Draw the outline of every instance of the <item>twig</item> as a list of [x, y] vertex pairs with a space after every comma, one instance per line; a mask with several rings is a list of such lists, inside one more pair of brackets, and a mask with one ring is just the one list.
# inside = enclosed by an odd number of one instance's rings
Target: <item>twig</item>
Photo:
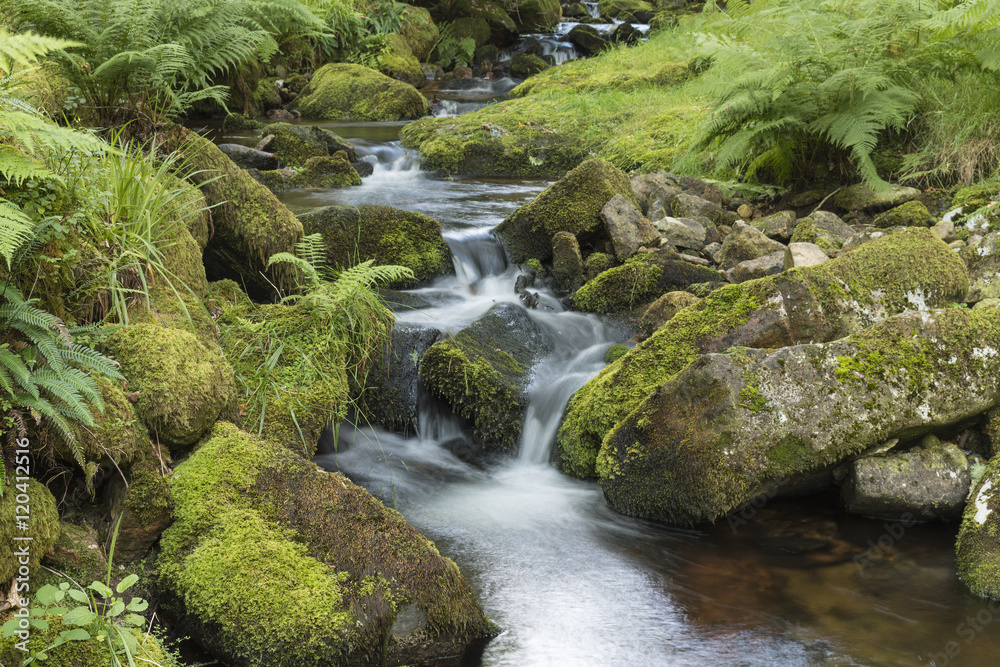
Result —
[[827, 195], [813, 210], [810, 214], [811, 215], [818, 211], [828, 199], [843, 189], [843, 187], [841, 187]]

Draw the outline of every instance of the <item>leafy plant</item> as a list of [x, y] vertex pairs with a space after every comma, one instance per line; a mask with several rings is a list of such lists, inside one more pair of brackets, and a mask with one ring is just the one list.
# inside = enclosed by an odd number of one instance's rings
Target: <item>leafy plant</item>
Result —
[[443, 68], [467, 66], [473, 61], [476, 46], [473, 38], [469, 37], [458, 39], [454, 34], [453, 23], [444, 23], [439, 26], [440, 39], [436, 47], [439, 62]]

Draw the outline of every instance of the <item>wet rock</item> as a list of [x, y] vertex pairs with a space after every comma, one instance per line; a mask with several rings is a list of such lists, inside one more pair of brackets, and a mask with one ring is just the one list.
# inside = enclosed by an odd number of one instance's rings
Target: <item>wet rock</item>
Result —
[[1000, 232], [990, 232], [977, 243], [961, 250], [960, 255], [968, 268], [970, 277], [970, 289], [968, 297], [968, 302], [973, 302], [1000, 297]]
[[651, 219], [655, 219], [653, 212], [650, 210], [653, 202], [660, 200], [668, 210], [673, 198], [683, 191], [675, 178], [663, 171], [634, 176], [631, 180], [631, 186], [641, 211]]
[[637, 205], [627, 175], [605, 160], [592, 159], [584, 162], [541, 193], [531, 202], [521, 207], [499, 225], [494, 232], [503, 242], [512, 261], [519, 264], [529, 259], [548, 260], [552, 253], [551, 240], [555, 232], [566, 231], [573, 233], [583, 247], [588, 245], [588, 241], [607, 238], [601, 211], [615, 195], [622, 195], [630, 204]]
[[579, 52], [586, 56], [592, 55], [609, 47], [609, 41], [594, 28], [588, 25], [581, 24], [573, 27], [567, 35], [566, 39], [574, 45]]
[[890, 185], [890, 191], [883, 193], [877, 193], [865, 184], [856, 184], [845, 189], [833, 196], [833, 204], [844, 211], [873, 211], [884, 210], [910, 201], [919, 197], [920, 191], [914, 188], [895, 185]]
[[821, 265], [809, 267], [737, 285], [727, 285], [705, 294], [690, 290], [705, 300], [680, 312], [645, 341], [578, 391], [572, 398], [556, 440], [564, 471], [580, 476], [592, 476], [594, 461], [604, 437], [651, 393], [703, 353], [724, 351], [733, 346], [776, 348], [803, 342], [834, 340], [866, 328], [910, 307], [943, 307], [964, 299], [969, 280], [963, 263], [930, 230], [913, 228], [872, 242]]
[[348, 119], [384, 121], [417, 119], [428, 111], [428, 101], [411, 85], [390, 78], [371, 69], [359, 65], [344, 63], [333, 63], [325, 65], [315, 72], [310, 82], [289, 106], [307, 118], [328, 119]]
[[350, 163], [360, 177], [364, 178], [372, 175], [374, 171], [374, 165], [370, 162], [363, 160], [357, 160]]
[[510, 65], [510, 70], [512, 75], [518, 78], [525, 79], [546, 69], [550, 66], [538, 56], [522, 53], [518, 53], [511, 58]]
[[264, 664], [276, 667], [329, 664], [424, 664], [462, 655], [481, 646], [493, 633], [469, 586], [452, 560], [442, 557], [434, 545], [405, 522], [402, 516], [339, 473], [328, 473], [279, 444], [265, 441], [221, 421], [195, 453], [177, 468], [170, 481], [176, 505], [176, 522], [164, 533], [157, 565], [163, 603], [177, 619], [177, 630], [194, 638], [216, 658], [235, 667]]
[[757, 258], [741, 262], [725, 273], [731, 282], [738, 283], [780, 273], [784, 270], [784, 260], [787, 248]]
[[424, 215], [383, 206], [364, 205], [355, 207], [332, 206], [315, 209], [299, 217], [307, 234], [321, 233], [327, 249], [327, 259], [333, 267], [346, 268], [368, 259], [374, 259], [376, 264], [405, 266], [414, 272], [414, 280], [394, 282], [393, 287], [409, 287], [452, 271], [450, 252], [441, 232], [440, 223]]
[[575, 236], [568, 232], [558, 232], [552, 238], [553, 254], [553, 288], [557, 295], [564, 296], [574, 292], [584, 283], [584, 265], [579, 246]]
[[861, 457], [848, 464], [848, 473], [841, 490], [843, 504], [848, 512], [878, 519], [898, 520], [904, 513], [908, 513], [918, 520], [926, 521], [943, 518], [957, 518], [963, 512], [970, 485], [969, 463], [966, 457], [955, 444], [938, 442], [928, 447], [919, 447], [903, 452]]
[[273, 170], [279, 168], [278, 159], [274, 154], [261, 151], [246, 146], [235, 144], [218, 144], [219, 150], [233, 161], [238, 166], [245, 169]]
[[941, 428], [981, 413], [1000, 401], [1000, 328], [996, 327], [998, 312], [950, 308], [929, 312], [910, 311], [890, 318], [866, 330], [835, 342], [785, 347], [771, 354], [756, 349], [704, 355], [654, 392], [610, 433], [596, 463], [606, 497], [614, 509], [627, 514], [681, 525], [709, 521], [800, 476], [836, 464], [889, 438]]
[[361, 177], [348, 160], [345, 152], [339, 152], [334, 155], [310, 158], [305, 164], [301, 170], [288, 179], [286, 186], [290, 188], [313, 187], [329, 188], [333, 187], [356, 186], [361, 185]]
[[829, 258], [822, 248], [814, 244], [808, 243], [790, 243], [783, 256], [783, 269], [786, 270], [797, 267], [815, 266], [826, 262]]
[[633, 202], [618, 193], [605, 204], [600, 213], [617, 258], [622, 261], [634, 255], [640, 246], [658, 245], [659, 234], [650, 221], [643, 216]]
[[792, 236], [792, 242], [799, 242], [812, 243], [826, 250], [835, 250], [841, 248], [844, 242], [856, 235], [856, 230], [846, 223], [834, 214], [824, 211], [816, 211], [809, 216], [798, 221]]
[[647, 338], [672, 318], [679, 311], [698, 302], [699, 298], [685, 291], [675, 291], [664, 294], [650, 305], [642, 316], [640, 327], [640, 334], [643, 338]]
[[428, 349], [443, 336], [442, 332], [434, 328], [415, 324], [397, 323], [393, 328], [392, 335], [366, 378], [366, 386], [361, 400], [362, 410], [367, 420], [390, 431], [410, 435], [416, 434], [418, 422], [419, 366], [420, 360]]
[[917, 226], [922, 227], [929, 227], [934, 225], [934, 218], [929, 212], [924, 204], [918, 201], [910, 201], [893, 208], [875, 217], [872, 224], [876, 227], [884, 229], [898, 226], [909, 227]]
[[788, 243], [794, 232], [797, 223], [797, 219], [794, 211], [786, 210], [752, 221], [752, 226], [763, 232], [769, 238], [777, 240], [783, 243]]
[[[354, 146], [328, 130], [312, 126], [283, 123], [275, 123], [265, 127], [262, 132], [267, 140], [266, 145], [263, 140], [258, 146], [266, 146], [267, 150], [275, 154], [283, 166], [303, 167], [311, 158], [330, 156], [341, 151], [345, 152], [348, 161], [358, 160]], [[276, 165], [268, 169], [277, 169]]]
[[660, 251], [636, 255], [620, 266], [611, 268], [585, 283], [573, 297], [573, 307], [587, 312], [608, 313], [626, 310], [647, 302], [669, 292], [684, 289], [694, 283], [717, 281], [722, 280], [722, 275], [717, 271], [680, 260], [674, 251]]
[[687, 218], [682, 219], [669, 217], [665, 217], [652, 223], [667, 244], [676, 247], [687, 248], [701, 251], [705, 246], [705, 241], [707, 234], [705, 227], [695, 219]]
[[726, 225], [731, 224], [737, 220], [736, 214], [725, 210], [719, 205], [697, 196], [683, 192], [675, 196], [671, 209], [674, 218], [696, 218], [703, 217], [707, 218], [717, 225]]
[[481, 318], [452, 338], [435, 344], [426, 352], [420, 365], [420, 375], [430, 393], [450, 405], [453, 411], [471, 422], [475, 434], [490, 451], [515, 453], [527, 401], [526, 392], [532, 366], [552, 349], [553, 342], [522, 308], [508, 303], [495, 306]]
[[739, 263], [779, 252], [783, 253], [785, 249], [784, 245], [770, 239], [759, 230], [741, 221], [737, 221], [729, 234], [723, 242], [718, 258], [719, 264], [722, 269], [732, 269]]

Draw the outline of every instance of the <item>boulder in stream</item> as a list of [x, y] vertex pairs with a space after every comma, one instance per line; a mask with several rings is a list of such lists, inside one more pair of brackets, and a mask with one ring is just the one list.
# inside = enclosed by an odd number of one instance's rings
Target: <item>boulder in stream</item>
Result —
[[428, 104], [425, 98], [411, 85], [390, 78], [374, 70], [356, 64], [332, 63], [323, 66], [315, 72], [310, 82], [288, 107], [292, 110], [297, 110], [305, 117], [321, 119], [350, 119], [380, 121], [415, 120], [428, 112]]
[[[277, 156], [283, 166], [304, 167], [309, 160], [313, 158], [330, 156], [342, 151], [346, 154], [348, 162], [358, 160], [354, 146], [331, 131], [310, 125], [296, 125], [280, 122], [263, 127], [262, 133], [266, 139], [259, 145], [266, 146], [266, 150]], [[255, 167], [261, 170], [277, 169], [277, 165], [272, 167]]]
[[557, 453], [564, 471], [583, 477], [594, 476], [594, 460], [606, 435], [659, 386], [705, 352], [721, 352], [733, 346], [775, 348], [802, 342], [832, 340], [861, 330], [907, 308], [938, 308], [964, 299], [969, 284], [965, 268], [954, 252], [929, 230], [913, 228], [871, 242], [822, 265], [792, 269], [781, 274], [713, 290], [699, 303], [682, 310], [650, 337], [581, 388], [571, 400], [557, 438]]
[[609, 434], [596, 463], [606, 499], [618, 512], [683, 526], [713, 520], [742, 505], [893, 438], [908, 438], [976, 416], [1000, 402], [1000, 311], [948, 308], [934, 311], [909, 311], [835, 342], [784, 347], [772, 353], [738, 348], [724, 354], [706, 354], [654, 391]]
[[177, 617], [180, 631], [193, 637], [218, 659], [236, 667], [266, 664], [275, 667], [310, 667], [370, 664], [427, 664], [446, 657], [453, 660], [480, 646], [496, 633], [456, 565], [394, 511], [340, 474], [326, 472], [280, 445], [265, 441], [221, 421], [191, 457], [177, 467], [170, 481], [176, 504], [174, 524], [163, 534], [157, 566], [163, 602]]
[[391, 339], [383, 347], [382, 353], [375, 362], [367, 377], [361, 403], [366, 420], [390, 431], [411, 435], [415, 434], [418, 427], [419, 363], [425, 352], [443, 335], [440, 330], [422, 325], [398, 323], [393, 327]]
[[514, 304], [505, 303], [495, 306], [482, 317], [451, 338], [434, 344], [424, 355], [420, 365], [420, 375], [428, 391], [448, 404], [455, 413], [471, 422], [475, 436], [482, 441], [487, 450], [515, 454], [527, 400], [526, 391], [530, 381], [532, 366], [552, 350], [553, 342], [547, 333], [534, 322], [524, 309]]
[[279, 162], [277, 156], [272, 153], [261, 151], [250, 147], [237, 144], [218, 144], [219, 150], [233, 161], [238, 166], [245, 169], [270, 170], [276, 170], [279, 166]]

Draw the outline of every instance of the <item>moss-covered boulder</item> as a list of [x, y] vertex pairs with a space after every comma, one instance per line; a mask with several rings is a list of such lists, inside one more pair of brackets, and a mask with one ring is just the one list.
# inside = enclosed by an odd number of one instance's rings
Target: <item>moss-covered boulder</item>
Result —
[[189, 446], [198, 440], [216, 420], [230, 416], [236, 405], [236, 388], [232, 369], [217, 345], [208, 346], [189, 332], [146, 324], [139, 324], [116, 329], [106, 339], [103, 345], [108, 354], [120, 362], [122, 374], [127, 378], [129, 391], [138, 393], [135, 402], [136, 411], [159, 441], [174, 447]]
[[870, 242], [822, 265], [792, 269], [781, 274], [715, 289], [697, 304], [682, 310], [622, 359], [609, 366], [574, 395], [557, 436], [557, 452], [564, 471], [583, 477], [594, 476], [594, 460], [606, 435], [658, 387], [705, 352], [720, 352], [734, 346], [773, 348], [804, 342], [833, 340], [868, 327], [905, 309], [942, 307], [963, 299], [969, 285], [965, 267], [951, 249], [926, 229], [911, 229]]
[[848, 512], [878, 519], [897, 520], [906, 513], [920, 522], [943, 518], [953, 519], [961, 516], [970, 488], [970, 468], [968, 459], [954, 443], [941, 443], [936, 437], [928, 436], [929, 443], [901, 452], [892, 451], [879, 455], [863, 456], [847, 464], [847, 473], [841, 488], [842, 503]]
[[[490, 42], [502, 46], [512, 46], [518, 35], [517, 25], [511, 16], [516, 8], [516, 0], [453, 0], [447, 3], [439, 2], [436, 8], [432, 8], [432, 14], [438, 22], [451, 20], [453, 28], [452, 34], [460, 39], [470, 36], [484, 39], [483, 43]], [[479, 31], [470, 34], [464, 26], [466, 19], [485, 21], [486, 33]]]
[[647, 20], [655, 14], [655, 6], [645, 0], [600, 0], [599, 5], [599, 9], [601, 16], [606, 16], [614, 18], [627, 13], [640, 20]]
[[41, 562], [79, 581], [106, 580], [107, 564], [97, 531], [93, 528], [62, 521], [60, 525], [60, 533], [51, 553], [45, 556]]
[[[52, 667], [107, 667], [113, 663], [106, 641], [95, 636], [85, 641], [70, 641], [46, 652], [48, 657], [43, 664]], [[144, 629], [127, 629], [136, 640], [136, 651], [133, 656], [137, 664], [157, 665], [161, 667], [181, 667], [172, 654], [166, 651], [154, 635], [148, 634]], [[40, 618], [50, 625], [46, 630], [33, 629], [27, 642], [28, 652], [40, 652], [49, 647], [62, 631], [75, 628], [63, 625], [60, 616], [44, 615]], [[8, 667], [21, 667], [27, 654], [15, 647], [15, 643], [20, 641], [16, 636], [0, 640], [0, 663]]]
[[300, 111], [304, 117], [323, 119], [349, 119], [383, 121], [408, 120], [418, 118], [428, 112], [428, 104], [425, 98], [411, 85], [390, 78], [374, 70], [358, 65], [343, 63], [332, 63], [318, 69], [309, 84], [289, 105], [290, 109]]
[[934, 218], [922, 202], [914, 200], [895, 207], [875, 217], [873, 223], [876, 228], [890, 228], [898, 226], [911, 227], [931, 227], [934, 223]]
[[549, 64], [536, 55], [524, 53], [519, 53], [512, 56], [510, 63], [510, 71], [513, 76], [519, 78], [527, 78], [548, 68]]
[[1000, 400], [1000, 314], [995, 308], [981, 311], [949, 308], [930, 312], [908, 311], [836, 342], [786, 347], [770, 354], [762, 350], [737, 349], [725, 354], [706, 354], [658, 388], [610, 433], [596, 463], [606, 499], [617, 511], [682, 526], [710, 520], [892, 438], [902, 438], [945, 427], [984, 412]]
[[979, 243], [962, 249], [959, 254], [968, 268], [970, 279], [970, 289], [968, 297], [968, 302], [977, 302], [986, 299], [1000, 298], [1000, 232], [990, 232], [984, 236]]
[[108, 492], [110, 516], [120, 517], [114, 559], [116, 563], [128, 563], [144, 558], [171, 522], [173, 505], [171, 492], [166, 478], [158, 462], [148, 460], [131, 467], [127, 474], [128, 484], [120, 477], [113, 479]]
[[426, 9], [409, 5], [402, 5], [400, 34], [404, 37], [411, 52], [416, 59], [421, 62], [427, 60], [431, 52], [440, 39], [439, 29]]
[[284, 183], [286, 188], [318, 187], [322, 188], [358, 186], [362, 183], [361, 177], [349, 161], [345, 152], [342, 151], [330, 156], [315, 157], [308, 160], [302, 169]]
[[761, 231], [754, 227], [738, 221], [724, 241], [718, 257], [720, 268], [725, 269], [731, 269], [742, 262], [759, 258], [777, 252], [784, 253], [786, 247], [782, 244], [769, 238]]
[[647, 338], [683, 309], [697, 303], [700, 299], [687, 291], [672, 291], [661, 296], [648, 307], [641, 317], [640, 326], [640, 333], [643, 338]]
[[556, 25], [562, 17], [562, 12], [559, 0], [520, 0], [514, 15], [518, 29], [522, 32], [530, 32], [547, 31]]
[[627, 310], [648, 302], [666, 293], [686, 289], [690, 284], [724, 280], [718, 271], [681, 260], [670, 250], [636, 255], [621, 265], [607, 270], [584, 284], [573, 297], [573, 307], [587, 312], [608, 313]]
[[295, 217], [272, 193], [221, 153], [212, 142], [180, 126], [173, 126], [159, 137], [165, 150], [179, 151], [193, 168], [190, 177], [200, 188], [212, 210], [214, 234], [205, 249], [204, 262], [206, 272], [211, 280], [231, 278], [246, 286], [249, 292], [258, 298], [269, 299], [274, 295], [273, 284], [285, 284], [286, 274], [266, 268], [271, 255], [280, 252], [292, 252], [302, 233], [301, 225]]
[[505, 244], [513, 261], [520, 264], [529, 259], [547, 260], [552, 254], [551, 239], [556, 232], [566, 231], [573, 233], [583, 247], [600, 238], [604, 239], [604, 224], [600, 214], [607, 202], [619, 194], [637, 207], [628, 176], [605, 160], [593, 159], [582, 163], [507, 218], [496, 228], [495, 233]]
[[585, 56], [594, 55], [601, 51], [610, 47], [610, 43], [607, 37], [598, 31], [592, 26], [584, 24], [580, 24], [573, 27], [566, 36], [567, 41], [573, 44], [576, 49]]
[[826, 211], [817, 211], [808, 216], [798, 220], [791, 238], [792, 242], [799, 243], [811, 243], [825, 250], [836, 250], [841, 248], [845, 242], [856, 234], [855, 230], [834, 214]]
[[562, 295], [567, 295], [576, 291], [584, 283], [584, 267], [579, 244], [575, 236], [569, 232], [557, 232], [552, 239], [553, 254], [552, 263], [553, 288], [556, 293]]
[[752, 226], [764, 233], [767, 237], [784, 243], [788, 243], [793, 235], [797, 222], [797, 218], [795, 212], [790, 210], [784, 210], [753, 221]]
[[985, 473], [973, 490], [965, 509], [956, 546], [957, 573], [973, 593], [980, 596], [1000, 600], [1000, 492], [1000, 457], [994, 456], [987, 465]]
[[265, 143], [267, 150], [277, 156], [283, 166], [304, 167], [311, 158], [331, 156], [339, 152], [345, 152], [348, 160], [353, 161], [358, 158], [354, 146], [329, 130], [309, 125], [296, 125], [280, 122], [265, 126], [261, 131], [267, 139]]
[[[452, 270], [450, 251], [441, 233], [440, 223], [424, 215], [384, 206], [363, 205], [358, 207], [341, 207], [333, 206], [316, 209], [299, 217], [308, 234], [321, 233], [326, 246], [328, 260], [333, 267], [345, 268], [373, 258], [377, 264], [405, 266], [413, 271], [416, 283], [425, 282]], [[393, 287], [411, 287], [413, 284], [397, 284]]]
[[182, 617], [181, 626], [220, 659], [235, 667], [265, 664], [277, 667], [376, 664], [418, 664], [462, 655], [491, 636], [490, 626], [455, 563], [445, 557], [398, 514], [338, 473], [327, 473], [285, 449], [263, 441], [229, 424], [220, 423], [189, 459], [177, 468], [170, 482], [176, 502], [175, 523], [164, 534], [157, 568], [167, 604]]
[[494, 306], [488, 313], [452, 338], [435, 344], [422, 357], [419, 373], [428, 391], [450, 405], [453, 411], [471, 422], [474, 432], [488, 450], [514, 454], [527, 402], [526, 393], [532, 365], [551, 350], [552, 343], [548, 336], [519, 306], [507, 303]]
[[426, 78], [420, 66], [420, 62], [412, 52], [407, 39], [402, 34], [392, 34], [385, 36], [386, 46], [379, 55], [377, 61], [379, 71], [390, 78], [404, 82], [415, 87], [420, 86], [426, 83]]
[[876, 192], [863, 183], [848, 187], [836, 194], [833, 198], [834, 205], [843, 211], [878, 211], [888, 209], [918, 198], [921, 192], [915, 188], [896, 185], [890, 185], [888, 190]]
[[460, 42], [465, 39], [472, 39], [477, 48], [486, 44], [491, 40], [491, 29], [486, 19], [479, 17], [463, 17], [455, 20], [451, 23], [451, 32], [454, 39]]
[[[31, 477], [27, 482], [15, 482], [5, 488], [0, 503], [0, 569], [0, 581], [9, 583], [15, 576], [28, 583], [43, 557], [52, 552], [61, 531], [55, 499], [49, 489]], [[24, 506], [29, 508], [27, 526], [19, 526], [17, 517], [25, 515]]]
[[227, 359], [231, 360], [242, 394], [238, 418], [247, 430], [260, 434], [271, 442], [279, 443], [307, 456], [314, 455], [323, 430], [346, 419], [350, 393], [347, 374], [348, 352], [344, 341], [331, 334], [328, 317], [316, 314], [304, 303], [255, 305], [232, 280], [211, 284], [210, 298], [214, 307], [221, 311], [218, 321], [222, 332], [220, 341]]

